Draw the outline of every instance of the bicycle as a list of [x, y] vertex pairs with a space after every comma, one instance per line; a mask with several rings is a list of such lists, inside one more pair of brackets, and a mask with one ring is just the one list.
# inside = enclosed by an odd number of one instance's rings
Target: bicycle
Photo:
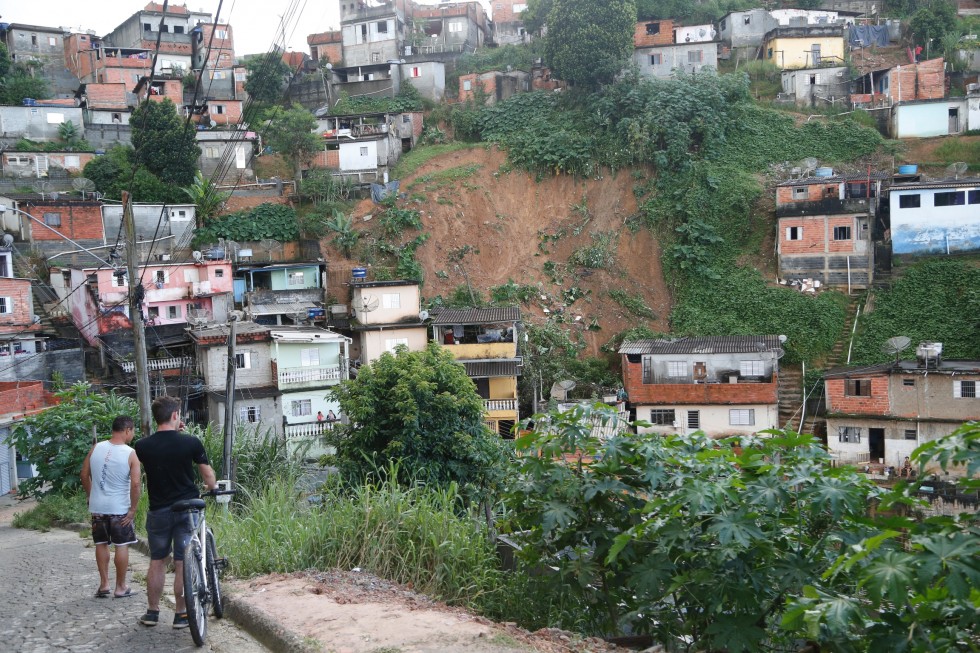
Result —
[[[227, 565], [227, 559], [217, 557], [214, 534], [207, 526], [204, 512], [205, 504], [204, 498], [179, 501], [172, 506], [172, 511], [185, 514], [191, 528], [191, 535], [184, 552], [183, 569], [184, 595], [189, 627], [194, 642], [198, 647], [203, 646], [207, 635], [207, 614], [209, 605], [216, 619], [223, 618], [224, 608], [220, 587], [219, 574]], [[235, 494], [236, 490], [216, 489], [202, 494], [211, 498]], [[194, 525], [194, 516], [199, 517], [197, 525]]]

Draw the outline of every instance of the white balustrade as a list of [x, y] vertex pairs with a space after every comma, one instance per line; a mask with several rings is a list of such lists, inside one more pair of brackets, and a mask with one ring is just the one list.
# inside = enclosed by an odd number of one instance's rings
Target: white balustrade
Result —
[[517, 399], [492, 399], [490, 400], [484, 400], [485, 408], [486, 411], [517, 411]]
[[[157, 371], [174, 369], [178, 369], [184, 366], [191, 367], [194, 361], [192, 357], [170, 357], [172, 358], [154, 359], [149, 359], [147, 367], [148, 371]], [[124, 372], [129, 373], [135, 373], [135, 362], [122, 362], [121, 365]]]
[[311, 367], [289, 368], [279, 370], [278, 375], [278, 382], [280, 387], [293, 384], [309, 383], [325, 381], [339, 381], [341, 378], [341, 370], [340, 366], [328, 366], [324, 367]]

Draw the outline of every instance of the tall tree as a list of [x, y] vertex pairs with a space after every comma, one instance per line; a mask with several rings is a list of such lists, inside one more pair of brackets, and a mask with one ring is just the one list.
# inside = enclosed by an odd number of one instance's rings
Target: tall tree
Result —
[[24, 98], [47, 98], [49, 94], [48, 85], [44, 79], [32, 76], [30, 69], [20, 64], [16, 64], [10, 59], [8, 48], [0, 42], [0, 105], [20, 105]]
[[194, 130], [181, 119], [173, 102], [168, 97], [160, 101], [151, 100], [143, 102], [133, 113], [130, 119], [132, 129], [133, 161], [137, 166], [142, 166], [165, 183], [180, 187], [190, 186], [194, 181], [201, 150], [197, 145]]
[[593, 0], [553, 0], [547, 21], [546, 58], [556, 76], [573, 85], [591, 89], [612, 81], [623, 69], [633, 49], [633, 35], [636, 22], [636, 9], [635, 0], [610, 0], [600, 3]]
[[292, 71], [282, 60], [278, 53], [269, 53], [259, 56], [251, 57], [245, 61], [247, 76], [245, 83], [245, 90], [255, 102], [267, 105], [279, 102], [284, 88]]
[[298, 185], [302, 180], [302, 165], [311, 159], [314, 153], [322, 147], [321, 140], [313, 131], [316, 127], [316, 120], [310, 112], [297, 103], [289, 109], [281, 109], [275, 112], [274, 116], [263, 131], [268, 143], [290, 163]]
[[394, 355], [387, 353], [369, 365], [360, 368], [357, 378], [340, 384], [332, 392], [351, 423], [341, 431], [337, 443], [337, 457], [341, 467], [353, 481], [362, 479], [399, 461], [400, 482], [419, 480], [439, 485], [455, 482], [471, 490], [492, 485], [502, 461], [498, 439], [485, 427], [483, 402], [461, 364], [437, 344], [431, 342], [425, 351], [413, 352], [400, 349]]

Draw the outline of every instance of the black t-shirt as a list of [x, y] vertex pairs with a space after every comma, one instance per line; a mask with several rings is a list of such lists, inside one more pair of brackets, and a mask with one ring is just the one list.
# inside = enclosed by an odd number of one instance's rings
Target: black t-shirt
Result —
[[200, 498], [196, 476], [196, 464], [210, 464], [203, 444], [198, 438], [172, 430], [156, 432], [135, 442], [133, 446], [146, 474], [150, 511], [165, 508], [180, 500]]

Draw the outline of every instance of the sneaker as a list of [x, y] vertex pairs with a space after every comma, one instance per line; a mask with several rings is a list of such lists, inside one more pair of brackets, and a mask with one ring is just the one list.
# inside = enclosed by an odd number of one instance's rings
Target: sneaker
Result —
[[159, 611], [152, 611], [148, 610], [144, 615], [139, 618], [139, 622], [144, 625], [149, 627], [156, 626], [159, 620]]
[[189, 627], [189, 623], [187, 613], [176, 613], [174, 617], [173, 624], [173, 628], [180, 629]]

